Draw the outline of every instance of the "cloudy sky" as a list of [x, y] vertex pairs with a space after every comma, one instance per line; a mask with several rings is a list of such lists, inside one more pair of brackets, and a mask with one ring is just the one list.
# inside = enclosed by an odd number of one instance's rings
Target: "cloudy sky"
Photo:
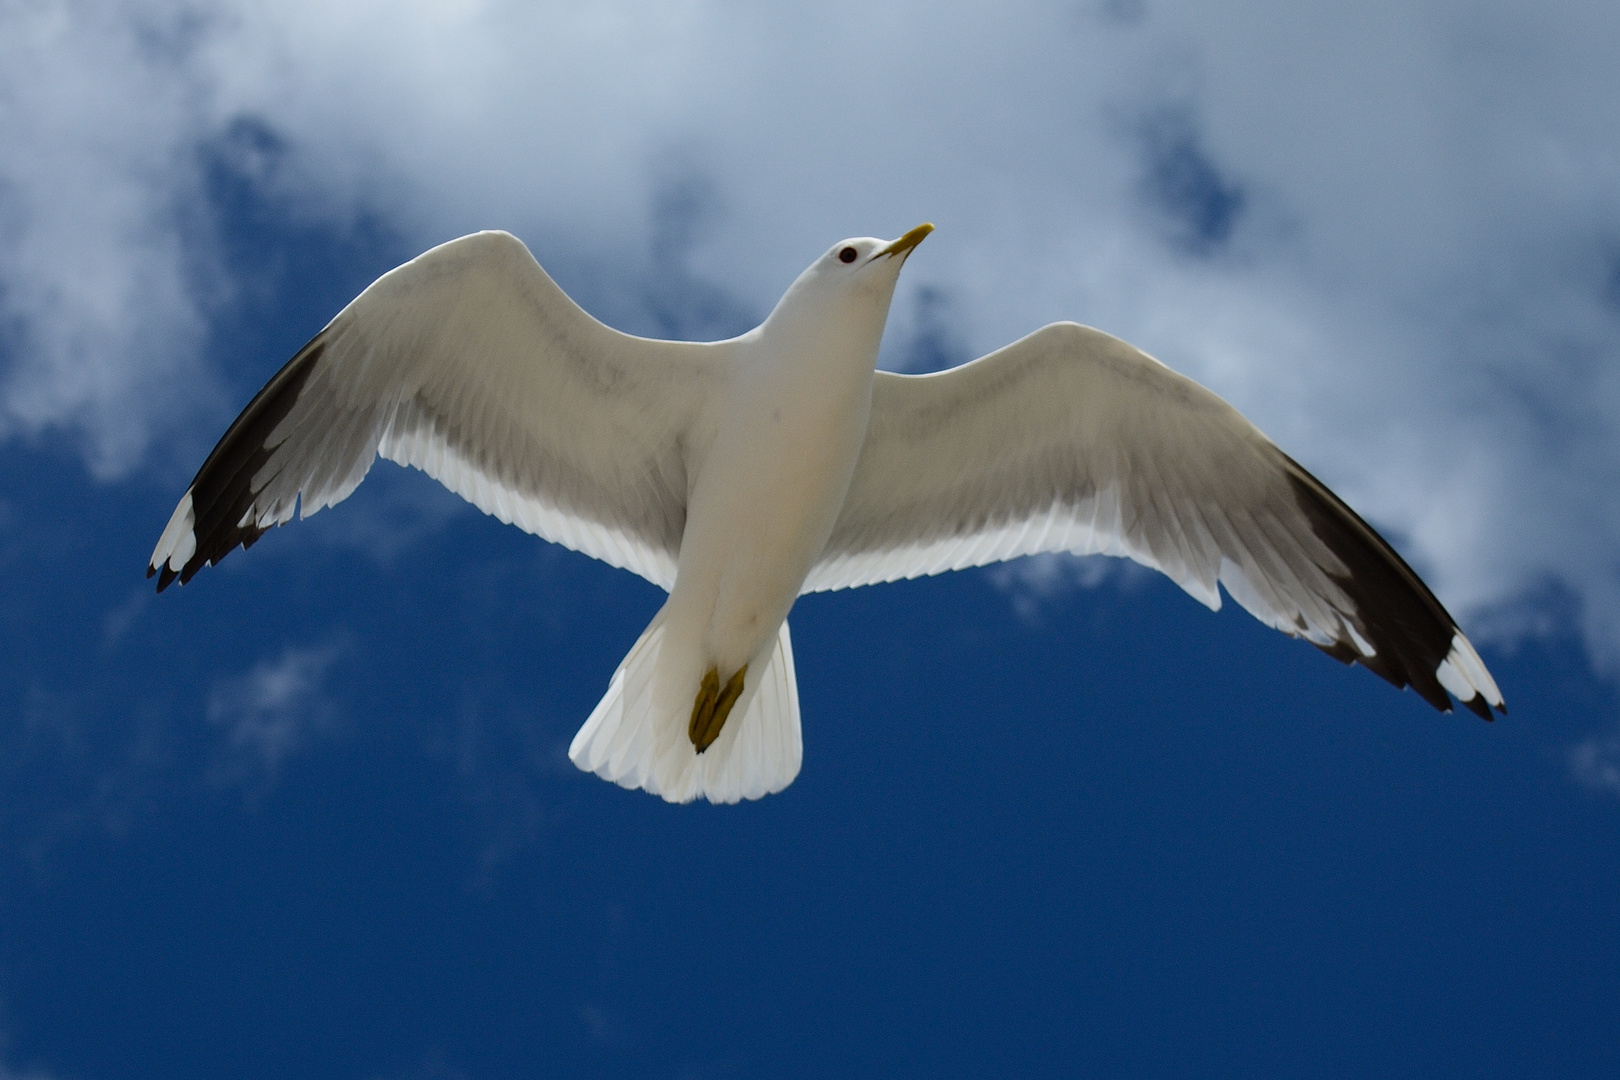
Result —
[[[0, 1078], [979, 1075], [1595, 1075], [1620, 1069], [1620, 698], [1620, 6], [1594, 2], [1289, 4], [1266, 0], [955, 4], [97, 2], [0, 0], [0, 550], [8, 572], [0, 710]], [[419, 475], [382, 464], [354, 497], [157, 599], [142, 564], [197, 463], [256, 388], [368, 281], [428, 246], [481, 227], [510, 229], [589, 311], [632, 333], [714, 339], [752, 327], [801, 268], [841, 236], [894, 236], [925, 219], [939, 227], [905, 267], [882, 363], [915, 371], [964, 361], [1059, 318], [1122, 335], [1224, 395], [1386, 533], [1458, 616], [1495, 672], [1512, 712], [1496, 725], [1448, 716], [1228, 610], [1213, 616], [1163, 581], [1110, 564], [1048, 560], [806, 600], [793, 614], [806, 733], [805, 773], [786, 793], [743, 808], [674, 808], [574, 772], [563, 749], [660, 598], [647, 584], [484, 519]]]

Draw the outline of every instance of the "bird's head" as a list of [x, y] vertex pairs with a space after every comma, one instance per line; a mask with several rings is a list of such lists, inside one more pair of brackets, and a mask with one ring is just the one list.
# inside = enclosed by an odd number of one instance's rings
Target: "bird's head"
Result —
[[824, 340], [847, 337], [846, 347], [855, 348], [868, 344], [874, 360], [900, 270], [910, 252], [935, 228], [926, 222], [891, 241], [867, 237], [842, 240], [811, 264], [787, 290], [762, 329], [769, 333], [791, 335], [806, 331]]

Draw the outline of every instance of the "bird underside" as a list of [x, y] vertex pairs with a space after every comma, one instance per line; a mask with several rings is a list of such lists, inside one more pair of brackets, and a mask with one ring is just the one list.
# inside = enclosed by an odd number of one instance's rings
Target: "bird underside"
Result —
[[[375, 281], [273, 377], [226, 432], [180, 500], [147, 563], [160, 591], [254, 541], [268, 529], [346, 499], [379, 456], [421, 469], [499, 520], [639, 574], [672, 593], [683, 565], [740, 581], [767, 601], [790, 569], [808, 592], [877, 584], [1050, 552], [1125, 556], [1164, 573], [1212, 609], [1225, 593], [1266, 624], [1413, 691], [1443, 713], [1458, 702], [1484, 719], [1506, 711], [1501, 691], [1454, 619], [1398, 552], [1337, 496], [1219, 397], [1117, 338], [1073, 323], [1054, 323], [967, 365], [922, 376], [870, 371], [899, 263], [931, 227], [922, 225], [891, 244], [863, 237], [835, 246], [805, 272], [759, 329], [725, 343], [658, 342], [614, 332], [577, 307], [510, 234], [481, 232], [438, 247]], [[715, 617], [710, 594], [701, 620], [654, 617], [568, 749], [579, 768], [675, 802], [748, 800], [786, 788], [802, 765], [802, 733], [788, 625], [753, 652], [707, 649], [703, 629]], [[697, 491], [788, 491], [768, 508], [729, 496], [695, 508]], [[856, 371], [864, 389], [827, 389]], [[748, 433], [717, 451], [721, 430]], [[710, 662], [748, 661], [729, 674]]]

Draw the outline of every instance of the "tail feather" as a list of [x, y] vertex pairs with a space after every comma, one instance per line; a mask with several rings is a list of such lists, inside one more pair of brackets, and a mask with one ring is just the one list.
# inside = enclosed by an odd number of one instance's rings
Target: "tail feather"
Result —
[[680, 804], [701, 797], [720, 804], [758, 798], [785, 789], [798, 774], [802, 760], [802, 738], [790, 633], [784, 621], [763, 663], [750, 663], [743, 691], [718, 738], [702, 755], [697, 754], [687, 734], [691, 693], [662, 693], [660, 656], [665, 652], [664, 623], [660, 616], [648, 626], [612, 677], [608, 690], [575, 737], [569, 749], [570, 759], [580, 768], [628, 788], [640, 788]]

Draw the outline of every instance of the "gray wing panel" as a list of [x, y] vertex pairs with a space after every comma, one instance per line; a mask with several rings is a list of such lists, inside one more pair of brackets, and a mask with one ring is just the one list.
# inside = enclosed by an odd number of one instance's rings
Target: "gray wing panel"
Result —
[[1439, 709], [1450, 709], [1448, 690], [1484, 716], [1502, 698], [1472, 648], [1431, 592], [1378, 534], [1219, 397], [1128, 344], [1094, 329], [1066, 323], [1053, 325], [966, 366], [922, 377], [877, 373], [869, 431], [843, 511], [804, 591], [835, 589], [942, 572], [1042, 552], [1121, 555], [1163, 572], [1207, 606], [1220, 607], [1220, 586], [1262, 622], [1313, 643], [1344, 662], [1360, 662], [1398, 686], [1410, 685]]
[[440, 246], [383, 276], [352, 302], [272, 379], [225, 434], [183, 498], [151, 559], [161, 590], [177, 577], [182, 583], [238, 546], [248, 547], [267, 529], [345, 499], [379, 455], [422, 469], [482, 509], [533, 533], [634, 571], [667, 588], [672, 582], [684, 523], [688, 468], [712, 437], [711, 392], [725, 361], [726, 346], [653, 341], [619, 333], [595, 321], [560, 291], [518, 240], [504, 233], [479, 233]]

